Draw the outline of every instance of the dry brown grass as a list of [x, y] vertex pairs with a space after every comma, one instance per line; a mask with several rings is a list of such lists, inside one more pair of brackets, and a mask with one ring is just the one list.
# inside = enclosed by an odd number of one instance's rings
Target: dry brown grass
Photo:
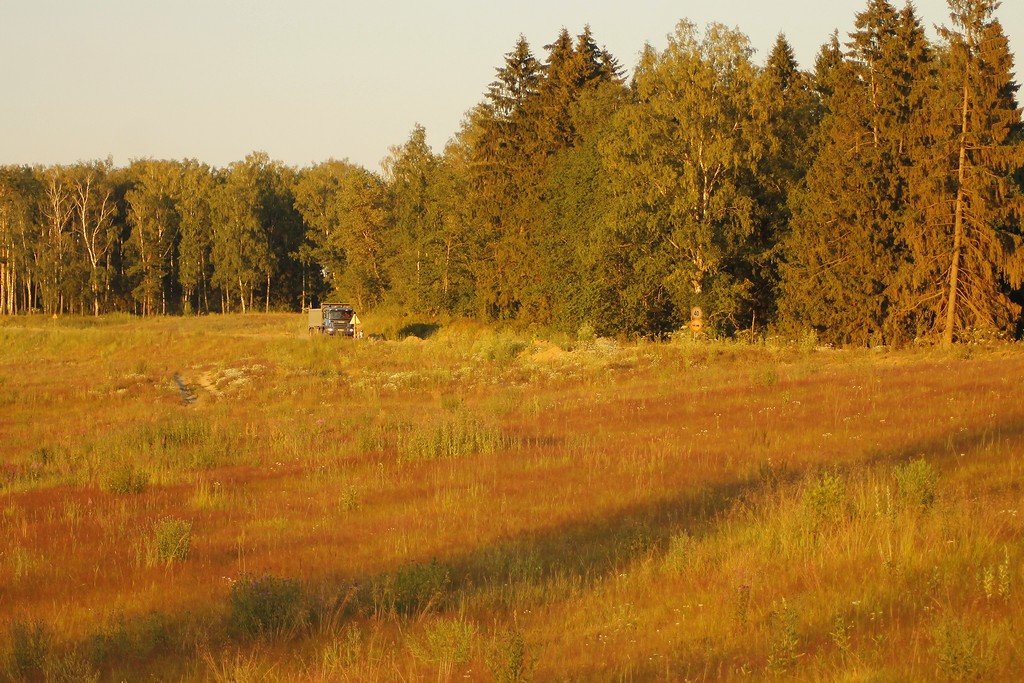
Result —
[[[0, 322], [0, 625], [7, 675], [28, 677], [66, 673], [234, 680], [382, 680], [432, 678], [708, 679], [787, 675], [810, 679], [1003, 678], [1022, 666], [1021, 473], [1024, 451], [1024, 354], [1016, 346], [913, 352], [800, 350], [786, 345], [577, 343], [456, 322], [425, 342], [307, 339], [297, 315], [255, 315], [184, 319], [11, 319]], [[160, 521], [191, 524], [187, 556], [166, 562], [147, 561]], [[199, 397], [186, 407], [171, 377], [178, 372]], [[302, 590], [275, 593], [267, 575]], [[238, 582], [272, 588], [238, 593]], [[257, 620], [238, 621], [239, 603]]]

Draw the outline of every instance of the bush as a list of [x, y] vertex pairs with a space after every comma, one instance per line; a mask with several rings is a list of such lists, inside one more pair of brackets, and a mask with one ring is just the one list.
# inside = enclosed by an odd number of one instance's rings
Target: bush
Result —
[[509, 333], [499, 333], [495, 334], [488, 334], [481, 336], [474, 345], [473, 350], [474, 356], [482, 360], [499, 363], [507, 363], [518, 357], [528, 346], [527, 342], [517, 338]]
[[516, 683], [529, 680], [536, 662], [528, 656], [526, 645], [521, 633], [517, 628], [495, 634], [487, 650], [485, 662], [488, 669], [496, 683]]
[[443, 667], [467, 663], [471, 658], [473, 642], [477, 629], [472, 623], [459, 618], [438, 618], [426, 624], [422, 638], [412, 638], [409, 642], [410, 651], [417, 659]]
[[845, 512], [845, 481], [837, 474], [826, 472], [808, 482], [805, 486], [802, 497], [802, 504], [804, 512], [810, 525], [815, 528], [827, 524], [833, 524], [841, 521]]
[[410, 614], [424, 610], [441, 602], [451, 581], [448, 569], [434, 560], [429, 563], [418, 563], [398, 570], [395, 574], [386, 576], [374, 583], [372, 588], [374, 604], [379, 612], [395, 612], [403, 614]]
[[594, 327], [590, 323], [585, 323], [578, 328], [576, 337], [579, 342], [586, 344], [593, 343], [596, 339], [596, 332]]
[[894, 467], [893, 474], [897, 484], [897, 490], [904, 501], [908, 504], [915, 507], [928, 508], [933, 504], [936, 498], [937, 474], [933, 467], [923, 457]]
[[933, 651], [936, 658], [936, 664], [940, 677], [949, 680], [969, 680], [981, 678], [987, 667], [982, 640], [976, 631], [968, 627], [958, 620], [943, 620], [935, 629], [933, 637]]
[[192, 523], [187, 521], [171, 518], [166, 518], [153, 525], [153, 536], [147, 541], [146, 554], [146, 566], [154, 566], [158, 564], [168, 565], [185, 560], [190, 552]]
[[148, 474], [135, 468], [131, 463], [122, 462], [109, 472], [103, 484], [104, 488], [111, 493], [124, 494], [138, 494], [144, 491], [149, 481]]
[[775, 605], [769, 617], [769, 621], [771, 629], [771, 640], [769, 644], [768, 671], [779, 673], [790, 671], [798, 662], [800, 655], [800, 638], [798, 630], [798, 619], [795, 611], [790, 604], [783, 600], [781, 606]]
[[436, 460], [463, 457], [480, 453], [489, 454], [514, 446], [514, 441], [499, 429], [482, 423], [472, 418], [460, 417], [443, 422], [431, 428], [426, 427], [421, 429], [399, 434], [398, 447], [400, 460], [410, 462]]
[[303, 626], [307, 617], [305, 606], [306, 601], [302, 588], [297, 580], [272, 577], [268, 575], [261, 577], [242, 576], [232, 587], [230, 595], [231, 616], [230, 625], [236, 633], [247, 636], [278, 636], [287, 631]]
[[16, 620], [11, 625], [11, 650], [8, 667], [12, 678], [16, 680], [35, 680], [40, 679], [44, 676], [47, 663], [52, 647], [52, 636], [48, 629], [40, 622], [29, 624]]

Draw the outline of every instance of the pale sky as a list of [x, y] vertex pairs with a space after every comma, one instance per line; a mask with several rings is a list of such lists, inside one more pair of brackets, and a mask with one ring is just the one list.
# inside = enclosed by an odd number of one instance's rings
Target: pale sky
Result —
[[[802, 66], [811, 66], [817, 50], [837, 27], [844, 39], [867, 0], [713, 0], [634, 0], [630, 2], [530, 0], [502, 3], [485, 0], [375, 0], [0, 0], [0, 163], [63, 163], [111, 156], [119, 166], [134, 158], [196, 158], [220, 167], [259, 149], [286, 163], [302, 166], [332, 158], [346, 158], [376, 170], [391, 145], [402, 144], [417, 121], [426, 127], [430, 144], [439, 152], [458, 128], [464, 113], [481, 100], [495, 70], [522, 32], [539, 57], [564, 25], [574, 36], [589, 22], [596, 39], [631, 70], [645, 41], [662, 48], [678, 20], [687, 18], [700, 25], [715, 21], [738, 27], [749, 36], [762, 61], [779, 31], [786, 33]], [[1006, 0], [998, 13], [1017, 57], [1018, 81], [1024, 73], [1019, 58], [1024, 42], [1024, 0]], [[916, 3], [927, 26], [948, 22], [945, 0], [920, 0]]]

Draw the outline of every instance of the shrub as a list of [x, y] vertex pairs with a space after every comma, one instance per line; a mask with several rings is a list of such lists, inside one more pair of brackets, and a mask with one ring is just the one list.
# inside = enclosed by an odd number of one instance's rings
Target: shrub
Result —
[[691, 566], [694, 558], [694, 553], [698, 542], [687, 532], [682, 532], [672, 536], [669, 541], [668, 547], [663, 562], [666, 569], [673, 572], [681, 573]]
[[113, 468], [108, 474], [103, 484], [105, 489], [111, 493], [124, 494], [138, 494], [145, 490], [149, 480], [148, 474], [135, 468], [131, 463], [123, 462]]
[[937, 474], [933, 467], [923, 457], [894, 467], [893, 474], [897, 484], [897, 490], [901, 498], [908, 504], [915, 507], [928, 508], [933, 504], [936, 498]]
[[190, 552], [192, 524], [185, 520], [166, 518], [153, 525], [153, 535], [146, 543], [146, 566], [154, 566], [158, 564], [168, 565], [185, 560]]
[[797, 625], [797, 616], [792, 606], [783, 599], [781, 606], [776, 606], [770, 615], [771, 639], [769, 645], [768, 670], [779, 673], [788, 671], [796, 665], [800, 656], [799, 650], [800, 640]]
[[576, 337], [578, 341], [585, 344], [589, 344], [594, 342], [596, 338], [596, 332], [594, 326], [588, 323], [584, 323], [578, 328]]
[[100, 681], [100, 675], [88, 658], [77, 649], [72, 649], [59, 656], [52, 657], [47, 666], [45, 676], [45, 681], [57, 683], [94, 683]]
[[399, 569], [394, 575], [388, 575], [377, 581], [372, 585], [373, 599], [378, 612], [395, 612], [403, 614], [410, 614], [424, 610], [441, 602], [451, 582], [450, 574], [447, 568], [434, 560], [429, 563], [418, 563]]
[[35, 622], [28, 624], [16, 619], [10, 626], [11, 638], [11, 650], [8, 667], [13, 680], [32, 680], [41, 679], [44, 675], [47, 663], [52, 647], [52, 636], [48, 629], [40, 622]]
[[499, 363], [507, 363], [518, 357], [529, 346], [526, 342], [507, 333], [485, 334], [474, 344], [473, 352], [476, 357], [482, 360]]
[[985, 670], [985, 659], [981, 639], [977, 632], [967, 627], [959, 620], [944, 620], [936, 627], [933, 636], [933, 651], [935, 655], [938, 672], [941, 679], [966, 680], [981, 678]]
[[230, 595], [230, 625], [236, 633], [247, 636], [278, 636], [289, 630], [301, 627], [306, 621], [305, 597], [299, 582], [294, 579], [277, 578], [269, 575], [261, 577], [243, 576], [233, 584]]
[[801, 500], [804, 513], [811, 526], [815, 528], [826, 524], [832, 524], [840, 522], [845, 512], [845, 482], [839, 474], [825, 472], [809, 481], [805, 486]]
[[487, 425], [469, 417], [460, 417], [445, 421], [435, 426], [399, 434], [398, 449], [400, 459], [407, 462], [426, 461], [463, 457], [481, 453], [490, 454], [512, 446], [513, 440], [497, 428]]
[[496, 633], [488, 646], [484, 662], [496, 683], [516, 683], [529, 680], [536, 662], [529, 657], [524, 639], [521, 632], [517, 628]]
[[439, 665], [444, 667], [468, 662], [471, 657], [473, 641], [476, 634], [476, 625], [461, 618], [439, 618], [426, 623], [422, 638], [410, 638], [409, 647], [414, 657], [422, 661]]
[[797, 343], [798, 349], [802, 352], [808, 353], [814, 351], [819, 344], [819, 340], [817, 332], [814, 330], [806, 330], [801, 334]]

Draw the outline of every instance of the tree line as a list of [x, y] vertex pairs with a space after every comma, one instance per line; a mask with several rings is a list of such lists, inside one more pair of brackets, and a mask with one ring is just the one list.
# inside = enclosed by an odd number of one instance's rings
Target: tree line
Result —
[[108, 160], [49, 167], [0, 166], [0, 314], [130, 311], [140, 315], [294, 309], [337, 295], [364, 309], [384, 305], [407, 311], [535, 322], [573, 330], [585, 325], [602, 334], [663, 335], [683, 326], [698, 305], [711, 329], [723, 334], [768, 329], [814, 335], [835, 344], [905, 344], [922, 338], [950, 342], [980, 334], [1020, 335], [1024, 300], [1024, 136], [1009, 44], [997, 17], [997, 0], [949, 0], [951, 20], [931, 42], [914, 7], [869, 0], [846, 40], [833, 33], [809, 70], [799, 68], [786, 38], [780, 35], [763, 65], [757, 62], [748, 38], [735, 28], [679, 22], [663, 50], [646, 46], [629, 81], [617, 59], [599, 46], [589, 28], [574, 37], [564, 28], [539, 58], [523, 37], [504, 58], [485, 94], [440, 155], [431, 151], [421, 126], [388, 154], [380, 174], [344, 160], [293, 169], [257, 152], [222, 169], [194, 161], [139, 160], [119, 169]]

